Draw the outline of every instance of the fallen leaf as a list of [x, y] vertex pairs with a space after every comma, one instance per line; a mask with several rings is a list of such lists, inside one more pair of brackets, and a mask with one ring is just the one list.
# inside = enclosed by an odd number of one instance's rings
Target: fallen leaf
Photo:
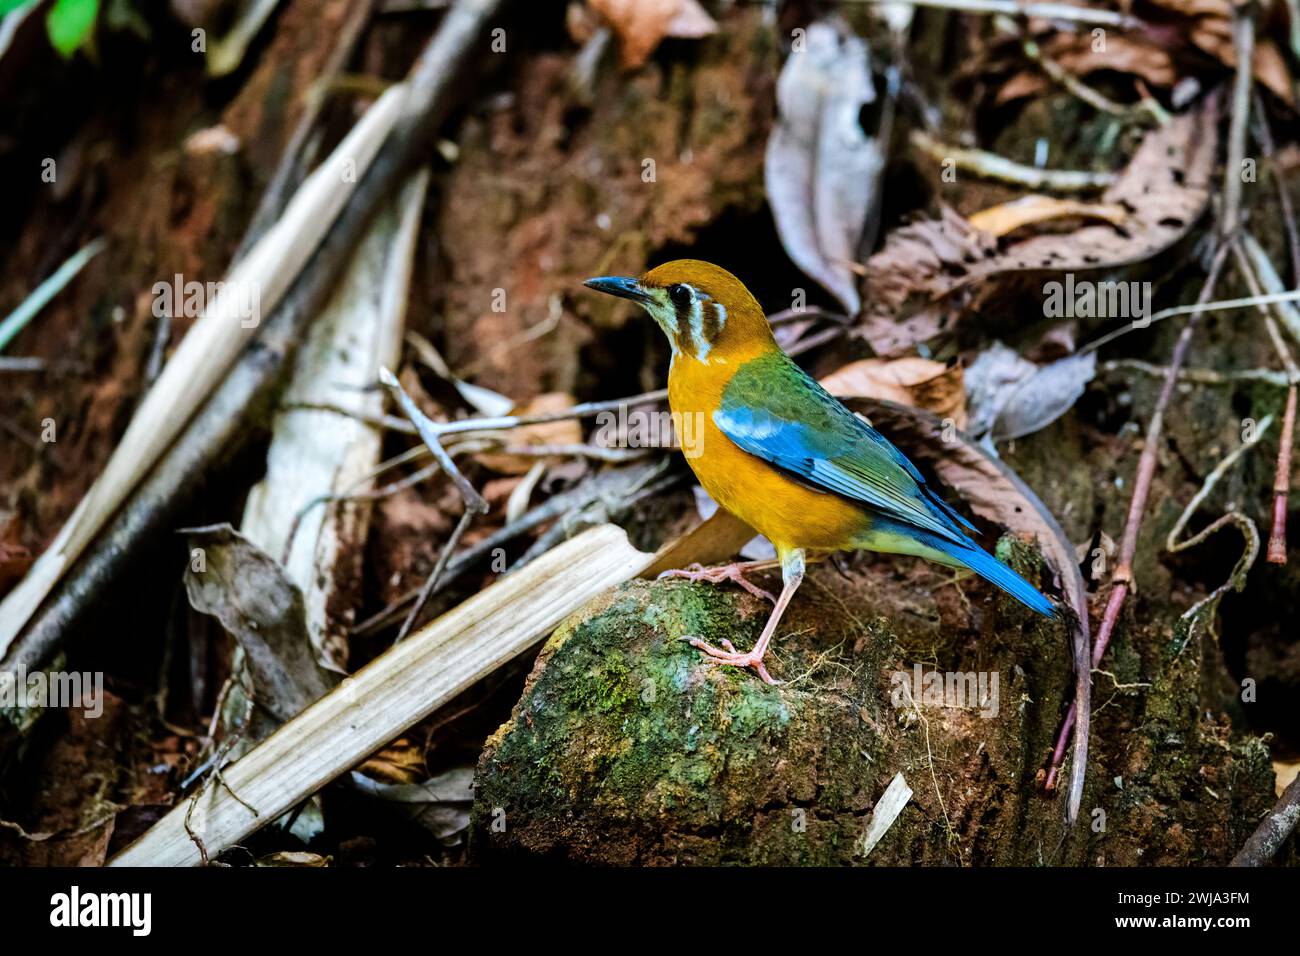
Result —
[[[1236, 55], [1231, 33], [1231, 8], [1228, 0], [1152, 0], [1153, 5], [1167, 11], [1159, 23], [1151, 22], [1146, 30], [1125, 35], [1107, 35], [1104, 44], [1098, 44], [1091, 31], [1055, 32], [1037, 39], [1041, 52], [1071, 74], [1082, 78], [1101, 71], [1133, 75], [1155, 88], [1170, 89], [1182, 78], [1197, 74], [1195, 55], [1197, 50], [1219, 61], [1225, 68], [1236, 70]], [[1289, 74], [1281, 52], [1271, 40], [1266, 20], [1257, 24], [1253, 68], [1254, 78], [1290, 106], [1295, 102]], [[994, 102], [1002, 104], [1038, 93], [1052, 82], [1039, 69], [1018, 71], [999, 89]]]
[[804, 49], [791, 52], [777, 80], [778, 119], [768, 141], [765, 162], [765, 188], [783, 246], [793, 263], [836, 297], [850, 314], [856, 314], [861, 304], [853, 266], [884, 160], [878, 142], [864, 133], [859, 118], [862, 108], [876, 100], [867, 45], [838, 20], [814, 22], [807, 29]]
[[1300, 762], [1288, 762], [1274, 760], [1273, 765], [1275, 776], [1275, 795], [1281, 797], [1283, 792], [1300, 773]]
[[1029, 272], [1080, 272], [1132, 264], [1162, 252], [1184, 236], [1207, 208], [1218, 142], [1218, 98], [1211, 95], [1195, 110], [1175, 116], [1168, 126], [1148, 132], [1127, 167], [1101, 197], [1104, 204], [1123, 206], [1131, 211], [1122, 231], [1108, 224], [1087, 225], [1068, 233], [1034, 235], [999, 248], [994, 239], [945, 206], [938, 219], [921, 221], [892, 231], [881, 249], [866, 262], [863, 284], [865, 311], [852, 333], [866, 340], [880, 358], [901, 354], [953, 327], [962, 314], [976, 307], [997, 289], [1000, 275]]
[[999, 238], [1007, 235], [1021, 228], [1055, 219], [1068, 218], [1101, 219], [1117, 226], [1123, 224], [1128, 215], [1125, 208], [1120, 204], [1090, 203], [1041, 195], [1029, 195], [1019, 199], [997, 205], [971, 215], [968, 220], [971, 226]]
[[967, 420], [966, 395], [961, 366], [917, 357], [905, 357], [892, 360], [866, 359], [850, 363], [822, 379], [821, 384], [833, 395], [843, 398], [877, 398], [928, 410], [943, 418], [949, 418], [960, 428], [965, 429]]
[[[277, 722], [285, 722], [329, 690], [335, 679], [316, 661], [308, 632], [301, 590], [285, 575], [284, 568], [232, 528], [228, 523], [186, 530], [191, 554], [201, 553], [201, 565], [192, 559], [185, 572], [185, 586], [190, 603], [197, 611], [216, 617], [244, 651], [258, 706], [255, 714], [267, 713]], [[261, 727], [250, 731], [254, 739], [262, 739], [271, 728]]]
[[867, 857], [888, 831], [907, 804], [913, 794], [902, 773], [898, 771], [872, 810], [867, 829], [862, 842], [861, 856]]
[[472, 806], [474, 767], [455, 767], [418, 784], [384, 784], [374, 781], [355, 771], [351, 773], [351, 781], [358, 790], [373, 797], [398, 804], [404, 814], [423, 827], [445, 844], [456, 844], [468, 827], [470, 810]]
[[[1170, 51], [1159, 45], [1134, 37], [1112, 33], [1107, 35], [1104, 49], [1099, 50], [1092, 32], [1057, 32], [1038, 41], [1044, 56], [1054, 61], [1068, 73], [1081, 78], [1101, 69], [1138, 77], [1151, 86], [1163, 89], [1174, 87], [1181, 75]], [[999, 105], [1036, 94], [1049, 87], [1052, 81], [1038, 68], [1018, 72], [999, 88], [994, 101]]]
[[971, 421], [970, 433], [976, 438], [987, 434], [995, 441], [1019, 438], [1042, 429], [1071, 409], [1095, 374], [1096, 352], [1075, 354], [1040, 367], [1022, 358], [1012, 349], [997, 341], [973, 361], [965, 374]]
[[[1178, 27], [1197, 48], [1215, 58], [1227, 68], [1235, 71], [1237, 66], [1236, 50], [1232, 35], [1232, 6], [1229, 0], [1152, 0], [1153, 5], [1192, 21], [1180, 20]], [[1294, 103], [1290, 74], [1281, 53], [1271, 39], [1267, 11], [1256, 25], [1256, 40], [1252, 60], [1252, 72], [1255, 79], [1289, 105]]]
[[34, 560], [34, 555], [20, 542], [20, 528], [17, 516], [11, 513], [6, 517], [0, 514], [0, 596], [6, 592], [27, 573]]
[[305, 851], [280, 851], [258, 858], [254, 865], [260, 868], [274, 867], [313, 868], [321, 868], [329, 866], [329, 859], [321, 855]]
[[358, 769], [368, 777], [383, 783], [400, 784], [409, 784], [417, 782], [424, 773], [425, 762], [422, 750], [406, 738], [401, 738], [365, 761]]
[[589, 0], [590, 6], [606, 20], [617, 35], [620, 43], [622, 65], [628, 70], [641, 67], [665, 38], [700, 38], [717, 32], [717, 24], [696, 0]]
[[[557, 421], [525, 426], [498, 433], [511, 445], [561, 445], [582, 443], [583, 435], [580, 423], [575, 419], [563, 419]], [[527, 474], [538, 460], [536, 457], [501, 453], [483, 453], [477, 457], [481, 463], [492, 470], [505, 474], [521, 476]], [[510, 413], [517, 416], [531, 416], [561, 411], [573, 406], [576, 402], [570, 394], [559, 392], [541, 394]]]

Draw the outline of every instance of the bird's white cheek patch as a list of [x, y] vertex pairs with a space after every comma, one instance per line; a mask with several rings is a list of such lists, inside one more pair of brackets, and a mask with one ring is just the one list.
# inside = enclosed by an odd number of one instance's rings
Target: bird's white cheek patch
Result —
[[690, 320], [691, 337], [696, 351], [696, 355], [699, 361], [706, 362], [711, 346], [704, 335], [703, 320], [703, 309], [701, 299], [697, 295], [692, 302]]

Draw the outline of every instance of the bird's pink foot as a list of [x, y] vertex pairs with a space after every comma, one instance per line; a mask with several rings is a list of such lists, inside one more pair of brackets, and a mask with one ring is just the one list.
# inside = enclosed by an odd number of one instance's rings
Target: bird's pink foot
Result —
[[737, 651], [729, 640], [725, 639], [720, 640], [724, 649], [719, 650], [700, 638], [688, 637], [687, 642], [704, 653], [705, 662], [722, 666], [735, 666], [753, 669], [764, 682], [773, 686], [783, 683], [771, 677], [763, 662], [763, 654], [754, 652], [742, 653]]
[[772, 561], [755, 561], [753, 562], [740, 562], [714, 567], [705, 567], [697, 563], [683, 570], [669, 570], [660, 574], [658, 578], [682, 578], [696, 582], [719, 583], [731, 581], [739, 585], [751, 594], [776, 604], [775, 596], [749, 581], [745, 576], [746, 572], [772, 567]]

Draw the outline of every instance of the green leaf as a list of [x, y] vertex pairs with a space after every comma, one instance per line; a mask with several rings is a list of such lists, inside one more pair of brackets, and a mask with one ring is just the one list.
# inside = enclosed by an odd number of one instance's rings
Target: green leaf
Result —
[[89, 38], [93, 31], [99, 7], [99, 0], [56, 0], [46, 19], [47, 30], [51, 43], [64, 58], [70, 58]]
[[13, 11], [30, 4], [36, 2], [36, 0], [0, 0], [0, 16], [4, 16]]

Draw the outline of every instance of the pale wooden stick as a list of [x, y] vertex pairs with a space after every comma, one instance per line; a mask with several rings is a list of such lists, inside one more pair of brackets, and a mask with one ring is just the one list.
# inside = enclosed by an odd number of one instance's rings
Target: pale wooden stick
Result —
[[[241, 349], [255, 335], [260, 315], [269, 315], [299, 273], [348, 200], [369, 163], [402, 114], [407, 87], [399, 83], [374, 104], [328, 158], [301, 186], [281, 218], [227, 275], [224, 288], [207, 306], [145, 397], [106, 466], [54, 540], [21, 581], [0, 604], [0, 658], [52, 588], [167, 449], [219, 382]], [[256, 302], [258, 316], [247, 316], [249, 302]]]
[[[250, 491], [241, 526], [244, 535], [270, 555], [283, 555], [287, 574], [303, 591], [308, 627], [319, 659], [341, 669], [346, 657], [345, 626], [328, 611], [343, 606], [336, 590], [346, 567], [359, 567], [369, 525], [369, 503], [364, 495], [333, 507], [314, 508], [299, 519], [307, 502], [338, 496], [350, 490], [369, 491], [368, 477], [380, 459], [382, 435], [373, 425], [312, 406], [328, 404], [373, 381], [380, 368], [393, 363], [399, 354], [413, 257], [429, 174], [427, 168], [411, 177], [390, 207], [377, 216], [323, 314], [312, 327], [296, 358], [294, 374], [275, 418], [265, 477]], [[363, 411], [375, 416], [383, 413], [384, 393], [372, 390], [353, 399]]]

